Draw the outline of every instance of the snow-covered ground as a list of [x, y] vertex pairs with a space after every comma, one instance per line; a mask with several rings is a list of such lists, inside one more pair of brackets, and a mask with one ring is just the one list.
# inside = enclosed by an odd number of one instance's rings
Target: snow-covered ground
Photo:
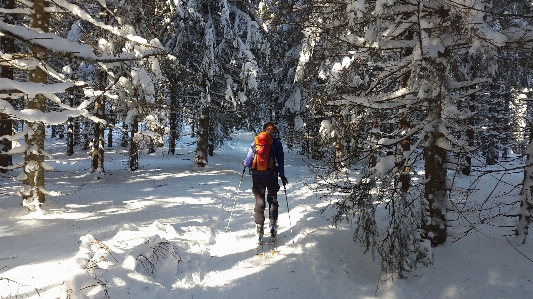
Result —
[[[509, 236], [511, 218], [498, 218], [486, 225], [479, 226], [468, 235], [455, 242], [453, 237], [444, 245], [433, 249], [435, 261], [433, 266], [420, 268], [406, 279], [394, 279], [380, 284], [380, 264], [351, 240], [352, 230], [349, 224], [333, 227], [319, 211], [326, 203], [317, 198], [308, 187], [314, 180], [304, 157], [292, 152], [286, 153], [286, 171], [289, 182], [285, 195], [283, 187], [279, 194], [280, 210], [277, 252], [272, 256], [265, 245], [266, 254], [260, 259], [256, 254], [250, 177], [246, 170], [239, 193], [238, 189], [243, 168], [241, 164], [253, 135], [243, 133], [235, 136], [235, 141], [215, 152], [207, 167], [201, 168], [193, 164], [194, 149], [185, 137], [175, 156], [166, 155], [166, 149], [160, 149], [154, 154], [141, 156], [138, 171], [129, 171], [126, 156], [120, 147], [106, 148], [105, 179], [96, 181], [88, 170], [90, 163], [88, 154], [83, 151], [66, 158], [64, 141], [50, 139], [54, 148], [49, 150], [58, 160], [50, 161], [55, 170], [47, 174], [46, 189], [62, 192], [64, 196], [54, 197], [48, 196], [42, 212], [30, 212], [20, 205], [21, 198], [15, 194], [18, 184], [11, 179], [14, 173], [0, 175], [0, 298], [169, 298], [247, 298], [387, 298], [391, 299], [444, 298], [456, 299], [491, 298], [533, 298], [533, 249], [531, 237], [528, 244], [517, 246]], [[478, 192], [469, 199], [482, 201], [497, 186], [487, 204], [503, 194], [511, 202], [517, 199], [518, 188], [505, 195], [508, 190], [520, 183], [521, 172], [505, 174], [502, 183], [496, 184], [501, 175], [485, 175], [474, 185]], [[453, 227], [459, 239], [468, 226]], [[460, 176], [459, 181], [467, 187], [473, 178]], [[236, 202], [227, 233], [227, 227], [235, 198]]]

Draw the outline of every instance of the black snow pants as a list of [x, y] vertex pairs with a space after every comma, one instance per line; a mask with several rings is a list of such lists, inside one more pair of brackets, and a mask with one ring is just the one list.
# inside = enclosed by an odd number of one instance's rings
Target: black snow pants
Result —
[[255, 223], [258, 224], [264, 225], [265, 217], [264, 213], [265, 207], [265, 191], [267, 191], [266, 199], [269, 205], [269, 219], [272, 221], [276, 221], [278, 217], [278, 206], [277, 193], [280, 188], [277, 177], [252, 177], [253, 184], [252, 187], [252, 192], [255, 198], [256, 202], [254, 212], [255, 212], [254, 217]]

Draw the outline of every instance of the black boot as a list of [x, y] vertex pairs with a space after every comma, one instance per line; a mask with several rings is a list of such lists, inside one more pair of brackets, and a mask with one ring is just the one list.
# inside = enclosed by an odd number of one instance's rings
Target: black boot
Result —
[[276, 238], [278, 225], [277, 224], [277, 220], [272, 220], [271, 218], [269, 226], [270, 230], [271, 237], [271, 241], [274, 242]]
[[256, 224], [256, 234], [258, 238], [258, 243], [259, 245], [263, 244], [264, 226], [263, 224]]

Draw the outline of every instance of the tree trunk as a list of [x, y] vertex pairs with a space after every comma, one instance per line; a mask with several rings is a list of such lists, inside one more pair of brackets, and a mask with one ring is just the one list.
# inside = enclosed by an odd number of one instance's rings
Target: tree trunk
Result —
[[289, 112], [287, 116], [287, 126], [286, 137], [287, 143], [286, 145], [288, 149], [293, 149], [295, 146], [296, 124], [295, 126], [296, 116], [296, 112]]
[[59, 139], [63, 139], [64, 137], [64, 126], [62, 123], [61, 125], [57, 125], [56, 128], [56, 129], [58, 136]]
[[523, 244], [525, 244], [528, 233], [529, 226], [533, 219], [533, 200], [532, 196], [533, 190], [533, 123], [529, 123], [530, 129], [529, 145], [527, 155], [526, 163], [524, 169], [523, 185], [521, 193], [520, 204], [520, 208], [518, 214], [518, 220], [516, 228], [516, 234], [519, 240]]
[[130, 139], [130, 138], [128, 135], [129, 129], [128, 131], [128, 126], [123, 120], [122, 124], [121, 137], [121, 146], [123, 147], [127, 147], [129, 143]]
[[[28, 133], [25, 137], [27, 148], [24, 159], [24, 170], [26, 177], [24, 181], [25, 186], [22, 192], [23, 201], [23, 205], [30, 207], [32, 206], [37, 207], [46, 200], [43, 192], [44, 186], [44, 170], [43, 166], [44, 158], [45, 125], [41, 122], [27, 122]], [[31, 26], [40, 29], [44, 32], [48, 32], [48, 25], [49, 23], [48, 14], [45, 10], [46, 0], [34, 0], [33, 7]], [[35, 109], [45, 113], [46, 105], [46, 99], [42, 94], [38, 94], [33, 97], [29, 98], [27, 106], [28, 109]], [[47, 73], [38, 67], [29, 71], [29, 81], [35, 83], [46, 83], [47, 79]], [[38, 47], [32, 47], [33, 56], [40, 60], [45, 61], [47, 56], [45, 51]]]
[[81, 139], [82, 137], [80, 124], [81, 124], [80, 118], [74, 118], [73, 121], [73, 144], [74, 146], [78, 145], [78, 147], [81, 143]]
[[81, 144], [83, 151], [88, 150], [92, 147], [90, 147], [91, 140], [90, 135], [89, 133], [91, 128], [93, 127], [94, 123], [92, 123], [88, 121], [84, 121], [83, 124], [83, 130], [81, 130], [81, 137], [82, 141]]
[[[379, 127], [379, 123], [375, 120], [371, 120], [370, 123], [371, 128], [370, 133], [370, 146], [373, 147], [377, 142], [379, 137], [377, 133]], [[376, 167], [378, 158], [376, 150], [372, 148], [370, 151], [369, 160], [369, 168], [371, 168]]]
[[74, 123], [73, 125], [74, 119], [71, 117], [68, 118], [67, 131], [67, 156], [70, 156], [74, 154]]
[[[99, 122], [94, 122], [94, 134], [92, 154], [92, 170], [97, 172], [97, 179], [101, 179], [100, 174], [103, 174], [105, 172], [104, 167], [104, 134], [105, 126]], [[95, 116], [101, 119], [105, 118], [104, 117], [104, 100], [103, 96], [96, 98], [95, 107]]]
[[[410, 185], [410, 166], [406, 164], [408, 163], [407, 158], [411, 150], [411, 144], [410, 137], [405, 137], [401, 142], [401, 147], [402, 153], [400, 164], [402, 168], [399, 180], [401, 184], [400, 190], [405, 193], [407, 193], [409, 189]], [[400, 122], [401, 127], [404, 134], [408, 133], [410, 128], [410, 122], [403, 118]]]
[[[92, 160], [92, 170], [97, 172], [97, 179], [102, 178], [99, 176], [105, 172], [104, 167], [104, 137], [105, 127], [103, 123], [99, 122], [94, 122], [94, 135], [93, 139]], [[105, 119], [105, 100], [104, 95], [97, 97], [95, 104], [95, 116], [100, 119]], [[99, 89], [104, 91], [105, 87], [106, 75], [104, 71], [100, 71], [98, 76], [99, 84]]]
[[[471, 147], [474, 145], [475, 132], [474, 129], [475, 121], [474, 117], [475, 113], [475, 106], [474, 104], [476, 100], [476, 95], [472, 94], [470, 97], [470, 101], [468, 102], [468, 106], [471, 113], [467, 120], [466, 139], [467, 137], [468, 146]], [[471, 171], [472, 161], [470, 154], [466, 154], [464, 161], [465, 165], [462, 168], [462, 173], [465, 175], [470, 175]]]
[[487, 104], [488, 108], [488, 114], [487, 116], [488, 124], [487, 124], [490, 129], [487, 133], [487, 141], [481, 144], [483, 145], [486, 158], [486, 164], [490, 165], [494, 165], [498, 162], [499, 156], [499, 149], [501, 140], [503, 136], [502, 115], [506, 112], [503, 110], [505, 105], [503, 102], [501, 90], [502, 90], [502, 86], [497, 82], [490, 84], [490, 91], [489, 100]]
[[[409, 189], [410, 185], [410, 166], [406, 165], [408, 159], [407, 158], [411, 150], [411, 141], [410, 137], [406, 137], [401, 141], [402, 157], [400, 157], [402, 170], [401, 171], [399, 180], [401, 184], [400, 190], [405, 193], [407, 193]], [[406, 119], [402, 119], [400, 122], [400, 126], [404, 135], [409, 132], [411, 126], [410, 122]], [[412, 74], [409, 73], [403, 76], [401, 86], [403, 88], [407, 88]], [[406, 36], [406, 40], [413, 40], [414, 34], [414, 30], [408, 30]], [[409, 46], [404, 53], [404, 57], [410, 56], [413, 52], [413, 48]]]
[[198, 124], [197, 139], [198, 140], [197, 145], [195, 160], [196, 164], [202, 167], [206, 166], [208, 163], [208, 153], [209, 119], [209, 106], [206, 104], [202, 109]]
[[172, 88], [170, 93], [169, 106], [169, 124], [168, 147], [168, 153], [174, 155], [176, 147], [176, 142], [179, 138], [180, 134], [178, 130], [179, 121], [181, 120], [181, 110], [179, 113], [177, 109], [178, 109], [179, 104], [178, 91], [174, 88]]
[[169, 118], [169, 143], [168, 148], [169, 146], [168, 152], [173, 155], [175, 154], [175, 150], [177, 133], [177, 114], [175, 110], [175, 108], [173, 104], [171, 104], [171, 110]]
[[134, 139], [135, 133], [139, 132], [138, 131], [138, 123], [137, 116], [134, 116], [132, 121], [131, 130], [131, 134], [129, 140], [129, 146], [130, 144], [129, 153], [129, 162], [130, 170], [135, 171], [133, 170], [137, 170], [139, 166], [138, 161], [139, 156], [138, 155], [138, 148], [137, 144]]
[[[81, 143], [81, 135], [80, 122], [80, 118], [76, 117], [77, 118], [70, 118], [69, 121], [67, 134], [70, 134], [67, 147], [67, 155], [71, 155], [74, 154], [74, 146], [76, 145], [80, 145]], [[69, 106], [74, 107], [76, 97], [78, 92], [75, 91], [73, 95], [69, 98]]]
[[108, 129], [108, 136], [107, 140], [108, 148], [112, 148], [113, 146], [113, 130], [111, 126]]
[[511, 142], [512, 135], [511, 130], [511, 110], [510, 105], [511, 101], [511, 91], [509, 86], [504, 86], [501, 96], [502, 98], [500, 102], [501, 106], [500, 105], [501, 111], [500, 128], [501, 128], [500, 148], [502, 159], [508, 159], [509, 150]]
[[447, 173], [446, 168], [447, 154], [446, 150], [442, 148], [438, 145], [439, 139], [444, 138], [444, 134], [437, 130], [440, 123], [440, 112], [434, 116], [435, 120], [433, 126], [432, 131], [427, 133], [427, 145], [424, 150], [425, 166], [425, 178], [426, 182], [424, 195], [425, 201], [422, 205], [422, 224], [421, 226], [425, 233], [425, 237], [431, 241], [432, 246], [436, 246], [445, 242], [447, 237], [446, 230], [446, 221], [445, 216], [447, 195], [446, 186], [446, 179]]
[[[74, 126], [74, 118], [72, 117], [68, 117], [67, 126], [67, 142], [66, 140], [67, 146], [67, 156], [70, 156], [74, 154], [75, 135], [74, 134], [75, 127]], [[69, 104], [72, 108], [74, 105], [74, 95], [70, 95], [69, 98]]]
[[156, 149], [156, 147], [154, 139], [152, 136], [148, 136], [148, 140], [147, 145], [149, 155], [150, 154], [155, 153]]
[[[12, 165], [12, 155], [5, 153], [12, 149], [12, 141], [2, 138], [0, 141], [0, 172], [5, 173], [9, 170], [3, 167], [7, 167]], [[0, 136], [12, 135], [13, 120], [6, 114], [0, 113]], [[0, 38], [0, 47], [5, 54], [15, 53], [14, 40], [5, 36]], [[4, 65], [1, 68], [0, 78], [14, 79], [14, 73], [12, 69]], [[15, 8], [15, 0], [2, 0], [0, 2], [4, 8], [9, 9]], [[9, 24], [13, 24], [13, 16], [9, 17], [4, 17], [3, 21]], [[11, 102], [9, 98], [6, 101]]]

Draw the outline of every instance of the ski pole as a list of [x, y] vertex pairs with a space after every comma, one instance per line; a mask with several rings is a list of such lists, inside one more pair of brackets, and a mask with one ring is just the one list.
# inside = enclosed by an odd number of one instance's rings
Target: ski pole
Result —
[[292, 225], [290, 217], [290, 211], [288, 203], [287, 193], [286, 188], [284, 183], [283, 187], [284, 185], [284, 191], [286, 199], [286, 203], [288, 212], [289, 221], [291, 234], [291, 238], [293, 239], [293, 245], [294, 243], [294, 239]]
[[233, 205], [228, 222], [228, 224], [226, 228], [226, 234], [228, 231], [229, 227], [232, 216], [236, 203], [236, 202], [238, 195], [243, 179], [246, 167], [245, 165], [244, 167], [241, 176], [241, 177], [237, 191], [235, 196]]

